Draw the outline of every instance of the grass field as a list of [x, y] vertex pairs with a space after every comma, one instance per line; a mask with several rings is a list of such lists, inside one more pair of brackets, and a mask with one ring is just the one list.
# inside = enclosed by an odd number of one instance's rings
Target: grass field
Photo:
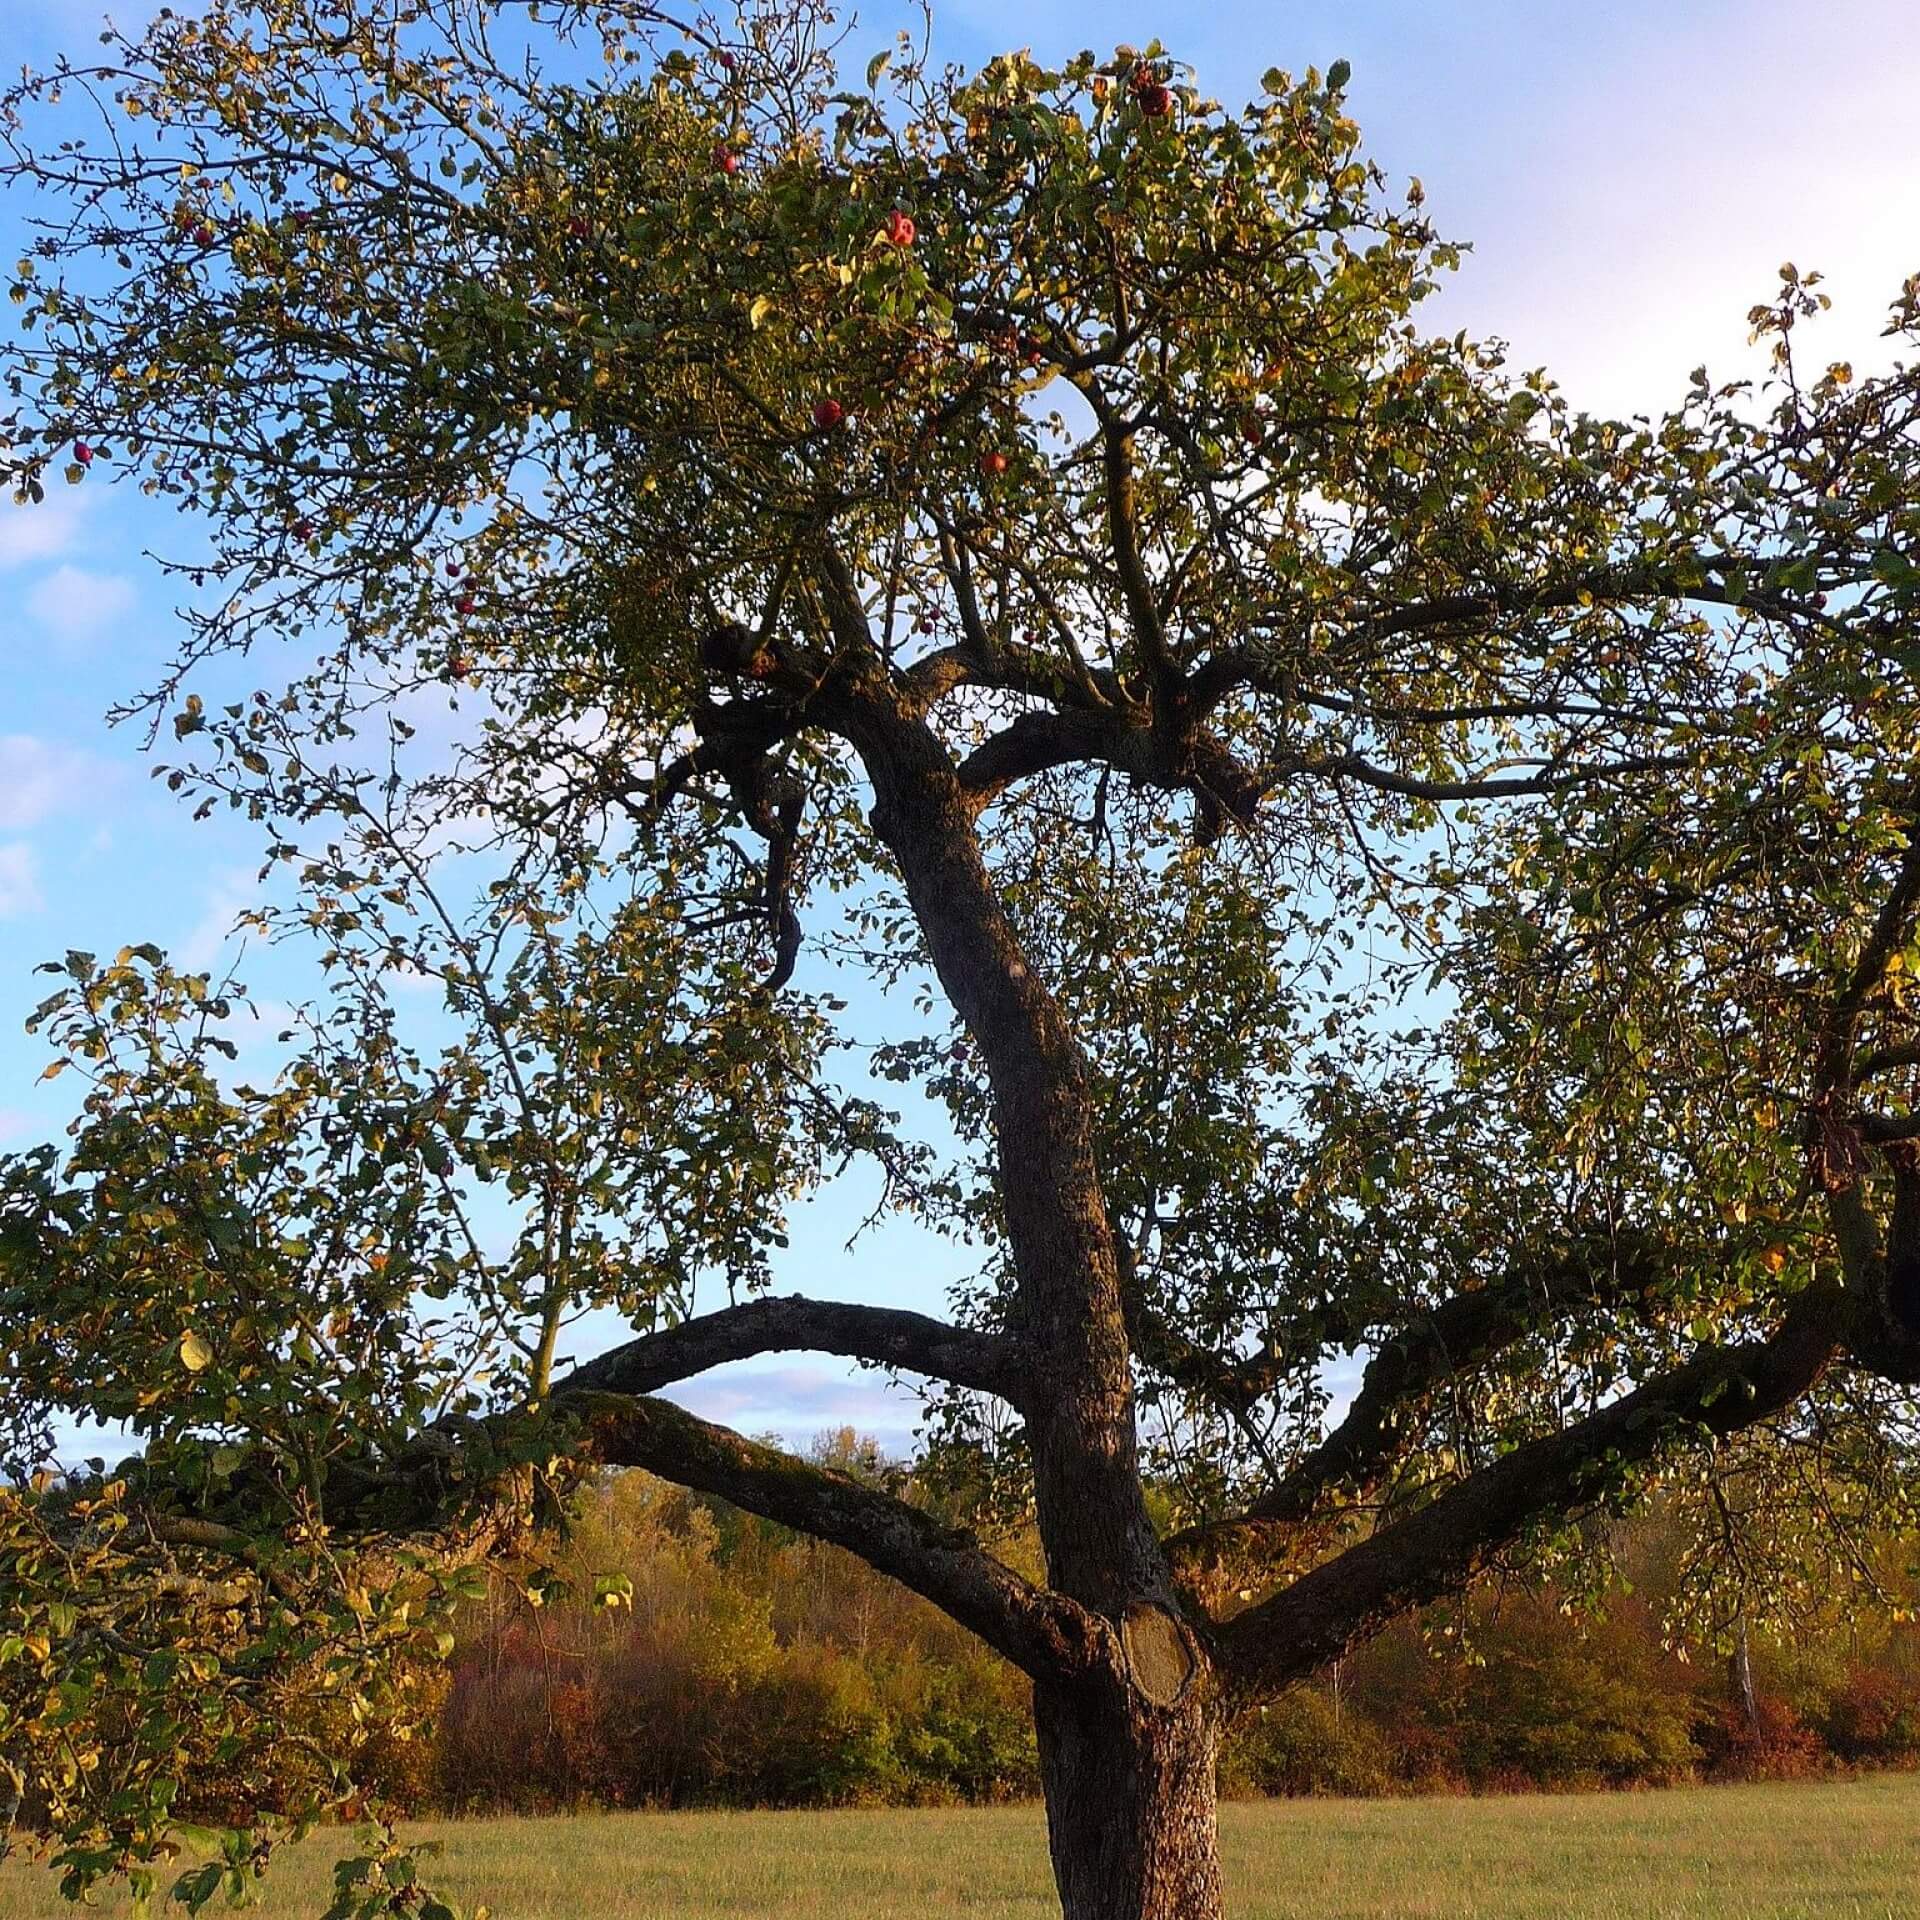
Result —
[[[1642, 1795], [1393, 1802], [1294, 1801], [1223, 1808], [1224, 1850], [1233, 1920], [1820, 1920], [1916, 1920], [1920, 1915], [1920, 1776], [1837, 1784], [1706, 1789]], [[448, 1824], [444, 1876], [465, 1898], [487, 1900], [496, 1920], [904, 1920], [948, 1914], [979, 1920], [1045, 1920], [1054, 1915], [1039, 1811], [618, 1815]], [[314, 1920], [339, 1836], [320, 1836], [274, 1875], [260, 1913], [270, 1920]], [[28, 1866], [0, 1867], [0, 1920], [35, 1920], [71, 1911]]]

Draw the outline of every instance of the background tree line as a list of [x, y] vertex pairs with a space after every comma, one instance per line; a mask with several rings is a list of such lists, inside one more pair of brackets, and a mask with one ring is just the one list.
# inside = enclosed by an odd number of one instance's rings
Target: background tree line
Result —
[[[373, 1736], [371, 1775], [416, 1811], [536, 1810], [575, 1806], [804, 1806], [989, 1802], [1037, 1795], [1039, 1779], [1027, 1689], [1017, 1671], [929, 1604], [902, 1592], [846, 1552], [635, 1470], [607, 1478], [583, 1496], [564, 1547], [542, 1566], [501, 1572], [464, 1613], [428, 1735], [403, 1742]], [[1920, 1766], [1920, 1642], [1911, 1539], [1890, 1532], [1862, 1544], [1861, 1574], [1879, 1587], [1872, 1603], [1833, 1593], [1744, 1635], [1726, 1611], [1721, 1633], [1685, 1610], [1692, 1528], [1679, 1503], [1671, 1502], [1609, 1525], [1600, 1543], [1614, 1576], [1603, 1594], [1568, 1566], [1557, 1579], [1508, 1578], [1412, 1619], [1230, 1727], [1222, 1755], [1222, 1790], [1243, 1795], [1648, 1787], [1692, 1780], [1797, 1777], [1844, 1769]], [[909, 1474], [847, 1429], [815, 1441], [820, 1463], [905, 1488]], [[1029, 1529], [1000, 1541], [1015, 1562], [1038, 1556]]]

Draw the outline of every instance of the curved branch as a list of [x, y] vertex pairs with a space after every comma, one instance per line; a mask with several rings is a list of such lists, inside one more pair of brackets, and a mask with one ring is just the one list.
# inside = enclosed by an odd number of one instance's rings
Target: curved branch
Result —
[[1112, 1631], [1105, 1622], [1063, 1595], [1035, 1586], [985, 1550], [973, 1536], [850, 1476], [813, 1466], [709, 1423], [664, 1400], [614, 1394], [570, 1395], [567, 1410], [579, 1413], [585, 1446], [602, 1464], [641, 1468], [846, 1549], [940, 1607], [1031, 1676], [1062, 1682], [1084, 1675], [1104, 1661]]
[[1844, 988], [1832, 1004], [1823, 1025], [1817, 1071], [1822, 1089], [1837, 1089], [1850, 1079], [1855, 1030], [1869, 999], [1880, 986], [1894, 955], [1904, 943], [1913, 916], [1920, 903], [1920, 837], [1918, 833], [1909, 843]]
[[1119, 580], [1130, 626], [1146, 668], [1162, 691], [1170, 694], [1180, 681], [1179, 669], [1173, 657], [1140, 547], [1132, 434], [1091, 377], [1084, 376], [1074, 381], [1094, 412], [1100, 427], [1108, 541]]
[[1693, 1429], [1724, 1437], [1779, 1412], [1811, 1388], [1838, 1351], [1852, 1315], [1849, 1301], [1837, 1284], [1822, 1283], [1803, 1291], [1772, 1338], [1733, 1346], [1705, 1346], [1680, 1366], [1561, 1431], [1521, 1446], [1408, 1517], [1393, 1523], [1218, 1629], [1217, 1650], [1232, 1686], [1244, 1694], [1267, 1692], [1302, 1678], [1399, 1612], [1457, 1588], [1540, 1517], [1573, 1512], [1601, 1497], [1623, 1467], [1648, 1459]]
[[889, 1365], [995, 1395], [1019, 1407], [1022, 1391], [1017, 1350], [1002, 1338], [960, 1329], [911, 1311], [785, 1296], [754, 1300], [697, 1317], [636, 1338], [580, 1365], [553, 1388], [556, 1401], [587, 1392], [649, 1393], [722, 1364], [768, 1352], [817, 1351]]
[[1682, 768], [1688, 763], [1680, 756], [1642, 756], [1587, 766], [1544, 768], [1529, 774], [1467, 776], [1456, 780], [1436, 780], [1401, 774], [1352, 754], [1305, 757], [1278, 765], [1267, 779], [1270, 785], [1288, 773], [1351, 779], [1381, 791], [1429, 801], [1464, 801], [1509, 797], [1535, 797], [1570, 791], [1601, 780]]
[[1266, 789], [1260, 776], [1237, 760], [1228, 747], [1198, 726], [1155, 727], [1136, 715], [1062, 708], [1023, 713], [972, 751], [957, 769], [956, 778], [971, 807], [981, 811], [1015, 782], [1062, 765], [1088, 763], [1119, 772], [1135, 783], [1171, 792], [1188, 791], [1194, 796], [1206, 840], [1213, 839], [1228, 818], [1250, 826]]
[[1023, 713], [981, 743], [958, 766], [956, 778], [974, 806], [984, 808], [1015, 782], [1059, 766], [1096, 761], [1139, 776], [1146, 762], [1142, 754], [1125, 751], [1132, 735], [1146, 739], [1143, 730], [1117, 726], [1105, 716], [1074, 710], [1037, 710]]
[[[1363, 1496], [1400, 1455], [1403, 1440], [1398, 1418], [1403, 1409], [1454, 1375], [1484, 1364], [1540, 1327], [1542, 1313], [1621, 1302], [1647, 1292], [1657, 1275], [1657, 1255], [1653, 1247], [1615, 1238], [1590, 1249], [1576, 1247], [1548, 1262], [1515, 1271], [1479, 1290], [1454, 1295], [1377, 1346], [1361, 1385], [1342, 1422], [1294, 1464], [1280, 1481], [1238, 1516], [1188, 1529], [1164, 1543], [1181, 1575], [1190, 1578], [1217, 1570], [1227, 1555], [1284, 1545], [1335, 1487]], [[1284, 1371], [1280, 1359], [1263, 1357], [1219, 1374], [1214, 1389], [1254, 1398]]]

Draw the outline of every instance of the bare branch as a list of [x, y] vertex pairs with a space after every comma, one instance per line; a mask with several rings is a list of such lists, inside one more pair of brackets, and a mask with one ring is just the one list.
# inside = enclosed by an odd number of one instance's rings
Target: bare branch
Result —
[[1569, 791], [1606, 779], [1681, 768], [1688, 764], [1682, 756], [1643, 756], [1584, 766], [1543, 767], [1532, 773], [1471, 775], [1455, 780], [1435, 780], [1402, 774], [1350, 754], [1304, 757], [1277, 765], [1269, 784], [1290, 773], [1348, 778], [1381, 791], [1432, 801], [1468, 801], [1493, 798], [1542, 796]]
[[583, 1392], [568, 1398], [568, 1410], [579, 1414], [588, 1448], [603, 1464], [639, 1467], [844, 1548], [939, 1606], [1030, 1675], [1060, 1682], [1082, 1675], [1104, 1662], [1112, 1632], [1106, 1623], [1067, 1597], [1035, 1586], [987, 1552], [975, 1538], [879, 1489], [753, 1442], [660, 1399]]
[[752, 1300], [643, 1335], [582, 1364], [555, 1385], [556, 1400], [584, 1392], [649, 1393], [727, 1362], [769, 1352], [806, 1351], [830, 1353], [896, 1367], [997, 1396], [1018, 1407], [1022, 1393], [1016, 1350], [1002, 1338], [956, 1328], [926, 1316], [903, 1310], [790, 1296]]

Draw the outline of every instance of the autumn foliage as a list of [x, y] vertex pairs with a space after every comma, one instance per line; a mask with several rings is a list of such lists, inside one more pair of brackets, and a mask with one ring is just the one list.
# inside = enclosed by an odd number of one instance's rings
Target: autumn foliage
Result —
[[[502, 1577], [464, 1613], [431, 1735], [380, 1749], [368, 1762], [396, 1803], [424, 1812], [536, 1811], [578, 1807], [921, 1805], [1031, 1798], [1040, 1785], [1026, 1687], [1016, 1672], [926, 1603], [902, 1596], [846, 1553], [635, 1472], [604, 1482], [585, 1496], [566, 1551], [549, 1566], [566, 1589]], [[1703, 1780], [1799, 1778], [1857, 1768], [1920, 1766], [1920, 1627], [1901, 1620], [1895, 1595], [1754, 1638], [1755, 1714], [1748, 1716], [1724, 1650], [1670, 1631], [1678, 1526], [1658, 1512], [1617, 1528], [1612, 1557], [1635, 1578], [1587, 1608], [1554, 1583], [1489, 1587], [1395, 1627], [1324, 1674], [1239, 1717], [1223, 1743], [1221, 1790], [1238, 1796], [1640, 1788]], [[878, 1460], [846, 1434], [823, 1435], [814, 1452], [841, 1465]], [[594, 1604], [593, 1588], [612, 1573], [632, 1582], [623, 1604]]]

